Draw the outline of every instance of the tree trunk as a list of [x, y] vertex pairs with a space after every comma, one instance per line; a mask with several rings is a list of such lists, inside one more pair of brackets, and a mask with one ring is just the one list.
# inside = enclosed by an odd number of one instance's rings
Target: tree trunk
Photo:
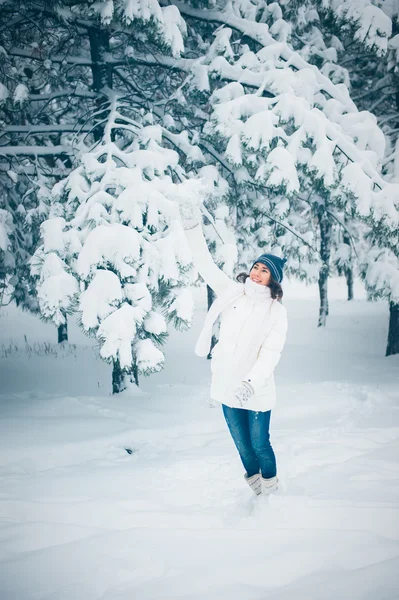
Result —
[[332, 225], [331, 220], [328, 215], [323, 206], [321, 206], [318, 213], [318, 217], [320, 230], [320, 237], [321, 241], [320, 246], [320, 253], [322, 264], [319, 275], [319, 279], [318, 283], [319, 287], [320, 303], [318, 326], [325, 326], [327, 317], [329, 312], [328, 295], [329, 261], [330, 263], [331, 245], [331, 233]]
[[106, 31], [98, 29], [88, 29], [88, 34], [90, 45], [90, 49], [92, 64], [92, 68], [91, 66], [93, 81], [92, 86], [94, 91], [101, 92], [106, 88], [112, 89], [112, 66], [106, 64], [106, 55], [110, 53], [109, 39], [109, 35]]
[[139, 385], [138, 369], [135, 360], [133, 364], [132, 372], [123, 371], [120, 366], [119, 360], [113, 360], [112, 383], [112, 393], [115, 394], [123, 392], [127, 388], [129, 383], [133, 383], [133, 381], [138, 388]]
[[[207, 284], [207, 303], [208, 311], [213, 303], [216, 297], [216, 296], [213, 290]], [[208, 355], [207, 354], [207, 359], [211, 359], [212, 357], [212, 350], [218, 341], [216, 335], [213, 334], [211, 339], [211, 343]]]
[[324, 264], [320, 270], [318, 283], [319, 289], [320, 304], [319, 313], [318, 327], [325, 326], [326, 324], [326, 319], [328, 315], [328, 269]]
[[[386, 356], [394, 355], [399, 353], [399, 303], [395, 303], [391, 301], [389, 304], [390, 310], [388, 337], [386, 352]], [[397, 90], [395, 96], [396, 106], [399, 110], [399, 90]], [[399, 157], [395, 157], [395, 168], [399, 166]], [[399, 139], [396, 143], [396, 149], [398, 149]], [[396, 127], [399, 127], [399, 122], [396, 122]]]
[[113, 360], [112, 383], [112, 393], [115, 394], [119, 393], [125, 390], [127, 386], [126, 384], [125, 375], [121, 368], [119, 360]]
[[138, 369], [136, 359], [134, 358], [133, 362], [133, 366], [132, 373], [134, 382], [138, 388], [139, 384]]
[[[353, 294], [353, 270], [352, 266], [347, 266], [344, 271], [345, 276], [347, 285], [347, 290], [348, 298], [347, 296], [348, 301], [354, 300], [353, 299], [354, 295]], [[343, 239], [344, 243], [350, 246], [350, 240], [349, 235], [346, 231], [343, 236]]]
[[[106, 64], [106, 55], [110, 53], [109, 34], [105, 31], [89, 28], [88, 33], [92, 63], [91, 72], [92, 70], [92, 87], [94, 91], [100, 93], [95, 101], [97, 111], [101, 111], [104, 106], [105, 96], [102, 94], [108, 89], [112, 89], [113, 79], [112, 66]], [[94, 127], [92, 132], [95, 140], [98, 141], [104, 136], [104, 123], [99, 123]], [[100, 122], [104, 115], [100, 115]]]
[[389, 324], [388, 339], [386, 351], [386, 356], [394, 355], [395, 354], [399, 354], [399, 303], [395, 303], [391, 301], [390, 304], [390, 313]]
[[353, 294], [353, 282], [354, 284], [353, 277], [353, 269], [351, 268], [346, 268], [345, 271], [345, 276], [347, 284], [347, 288], [348, 298], [347, 296], [348, 301], [354, 300], [353, 299], [354, 295]]
[[58, 326], [58, 343], [60, 343], [68, 341], [68, 328], [67, 319], [65, 316], [65, 323]]

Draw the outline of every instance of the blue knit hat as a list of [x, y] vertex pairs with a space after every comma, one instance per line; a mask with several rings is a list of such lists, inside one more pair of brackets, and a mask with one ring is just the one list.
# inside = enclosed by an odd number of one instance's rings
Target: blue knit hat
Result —
[[251, 270], [256, 263], [261, 263], [268, 267], [273, 277], [273, 279], [279, 283], [281, 283], [283, 279], [283, 268], [288, 259], [278, 257], [278, 256], [270, 254], [263, 254], [255, 260], [251, 267]]

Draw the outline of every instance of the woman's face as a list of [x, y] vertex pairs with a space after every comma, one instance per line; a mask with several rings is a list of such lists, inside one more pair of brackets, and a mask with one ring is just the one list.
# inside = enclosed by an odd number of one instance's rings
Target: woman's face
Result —
[[255, 263], [250, 272], [250, 279], [254, 282], [258, 284], [266, 286], [270, 284], [271, 275], [270, 270], [262, 263]]

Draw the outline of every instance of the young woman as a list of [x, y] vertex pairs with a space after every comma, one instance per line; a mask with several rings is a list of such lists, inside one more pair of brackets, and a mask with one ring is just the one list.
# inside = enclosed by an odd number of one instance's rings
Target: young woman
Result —
[[198, 356], [207, 356], [209, 351], [213, 325], [220, 314], [221, 320], [219, 340], [213, 349], [211, 367], [212, 377], [210, 397], [221, 403], [225, 419], [245, 469], [245, 479], [256, 495], [269, 494], [277, 490], [278, 484], [275, 456], [270, 441], [269, 432], [271, 409], [275, 406], [276, 398], [273, 371], [278, 362], [285, 342], [287, 327], [286, 309], [279, 301], [283, 295], [281, 285], [285, 260], [270, 254], [263, 254], [255, 260], [250, 269], [249, 275], [241, 274], [235, 282], [216, 266], [210, 254], [202, 231], [200, 211], [181, 210], [182, 221], [197, 270], [205, 281], [214, 291], [217, 297], [209, 311], [195, 349]]

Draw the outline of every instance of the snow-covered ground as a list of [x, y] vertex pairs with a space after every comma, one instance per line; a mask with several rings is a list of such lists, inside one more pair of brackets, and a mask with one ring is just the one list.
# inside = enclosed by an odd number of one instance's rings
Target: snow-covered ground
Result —
[[397, 466], [399, 443], [399, 356], [384, 358], [388, 320], [387, 303], [367, 303], [358, 289], [356, 301], [347, 304], [342, 283], [333, 282], [327, 329], [317, 329], [317, 289], [288, 283], [285, 288], [290, 324], [287, 344], [276, 374], [278, 401], [272, 420], [272, 439], [284, 488], [267, 502], [254, 499], [242, 479], [242, 468], [218, 407], [208, 400], [209, 362], [195, 356], [192, 349], [204, 315], [203, 290], [196, 291], [200, 304], [192, 331], [172, 334], [166, 353], [166, 370], [143, 381], [142, 391], [133, 396], [110, 397], [110, 368], [102, 363], [76, 326], [70, 325], [71, 346], [57, 348], [54, 327], [9, 307], [0, 311], [0, 478], [0, 600], [301, 600], [393, 600], [398, 594], [399, 546], [399, 487]]

